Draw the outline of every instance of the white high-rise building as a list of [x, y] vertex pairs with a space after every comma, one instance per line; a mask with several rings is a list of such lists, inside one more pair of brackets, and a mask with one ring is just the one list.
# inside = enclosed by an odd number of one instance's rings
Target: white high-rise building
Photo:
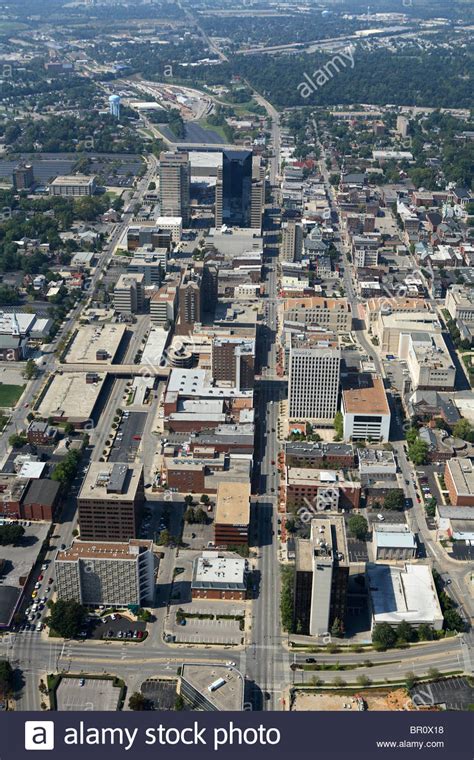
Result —
[[56, 580], [59, 599], [76, 601], [82, 604], [91, 605], [107, 604], [120, 606], [152, 604], [154, 599], [156, 562], [154, 558], [152, 541], [133, 539], [127, 542], [74, 541], [69, 548], [58, 552], [55, 561]]
[[160, 153], [160, 166], [159, 170], [161, 215], [165, 217], [181, 217], [182, 223], [185, 227], [189, 224], [190, 204], [189, 194], [190, 190], [190, 166], [188, 152], [169, 151]]
[[300, 419], [324, 422], [333, 422], [337, 409], [340, 375], [341, 353], [335, 342], [325, 341], [313, 344], [293, 345], [290, 350], [289, 375], [289, 419]]

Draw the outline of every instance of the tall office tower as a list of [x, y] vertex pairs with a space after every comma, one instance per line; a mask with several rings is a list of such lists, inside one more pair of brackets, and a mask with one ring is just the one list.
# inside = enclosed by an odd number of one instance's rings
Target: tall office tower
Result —
[[120, 117], [120, 109], [121, 101], [120, 96], [116, 94], [112, 94], [109, 98], [109, 109], [110, 113], [114, 118], [119, 119]]
[[114, 288], [114, 307], [117, 312], [130, 315], [131, 314], [142, 313], [144, 308], [144, 273], [130, 273], [128, 274], [121, 274]]
[[251, 208], [251, 215], [250, 224], [251, 228], [261, 230], [263, 210], [265, 203], [265, 168], [262, 164], [260, 156], [254, 156], [252, 164]]
[[13, 169], [13, 186], [15, 191], [22, 190], [29, 190], [34, 183], [34, 176], [33, 169], [32, 165], [28, 164], [22, 164]]
[[122, 606], [131, 605], [144, 605], [153, 604], [155, 587], [155, 561], [153, 553], [153, 541], [132, 539], [127, 542], [87, 542], [75, 540], [69, 548], [58, 552], [55, 561], [55, 569], [58, 598], [62, 600], [73, 600], [85, 605], [97, 606], [101, 604]]
[[202, 287], [202, 277], [192, 269], [187, 269], [184, 273], [179, 289], [179, 322], [177, 328], [177, 333], [182, 335], [192, 333], [195, 323], [202, 321], [202, 310], [203, 310], [201, 289]]
[[222, 167], [218, 167], [217, 173], [215, 218], [216, 228], [223, 225], [247, 228], [251, 227], [252, 185], [253, 168], [252, 163], [252, 151], [237, 150], [224, 150], [223, 155]]
[[94, 462], [90, 464], [77, 499], [81, 541], [128, 541], [137, 536], [141, 508], [144, 498], [143, 465], [105, 462]]
[[205, 314], [214, 314], [218, 298], [218, 270], [216, 265], [211, 263], [196, 262], [195, 266], [195, 270], [202, 278], [201, 290], [202, 302], [202, 309]]
[[283, 261], [290, 262], [296, 262], [301, 260], [303, 245], [303, 227], [300, 222], [290, 221], [282, 224], [281, 257]]
[[255, 367], [255, 340], [235, 337], [214, 338], [212, 345], [212, 377], [217, 382], [223, 382], [231, 384], [239, 390], [247, 390], [254, 387]]
[[340, 378], [341, 353], [335, 340], [320, 342], [313, 344], [296, 340], [290, 351], [289, 386], [289, 418], [294, 419], [301, 419], [324, 422], [332, 422], [336, 413]]
[[161, 215], [165, 217], [182, 217], [183, 226], [187, 227], [189, 223], [190, 211], [190, 165], [188, 153], [175, 151], [161, 152], [159, 173], [160, 181], [160, 193]]

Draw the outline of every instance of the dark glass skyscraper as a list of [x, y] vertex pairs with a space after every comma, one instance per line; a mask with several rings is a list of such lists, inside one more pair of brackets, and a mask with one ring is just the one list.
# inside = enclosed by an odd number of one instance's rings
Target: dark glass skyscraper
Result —
[[229, 226], [246, 227], [251, 227], [251, 198], [252, 176], [252, 151], [228, 150], [223, 152], [222, 177], [222, 223]]

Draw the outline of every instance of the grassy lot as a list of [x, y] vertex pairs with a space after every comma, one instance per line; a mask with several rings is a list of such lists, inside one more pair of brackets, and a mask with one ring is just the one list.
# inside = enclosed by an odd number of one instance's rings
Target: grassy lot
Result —
[[207, 119], [202, 119], [197, 122], [198, 125], [204, 129], [213, 131], [222, 137], [224, 143], [228, 142], [224, 132], [223, 127], [214, 125], [208, 123]]
[[0, 407], [14, 407], [22, 394], [25, 386], [5, 384], [0, 384]]

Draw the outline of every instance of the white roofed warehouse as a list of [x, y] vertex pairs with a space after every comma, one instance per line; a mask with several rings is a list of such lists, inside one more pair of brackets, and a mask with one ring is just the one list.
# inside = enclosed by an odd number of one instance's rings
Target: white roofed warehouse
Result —
[[372, 617], [372, 626], [382, 623], [387, 623], [392, 626], [397, 626], [404, 621], [415, 627], [425, 623], [440, 631], [443, 626], [443, 617], [431, 569], [428, 565], [407, 564], [402, 567], [368, 564], [367, 569], [367, 574]]
[[247, 582], [247, 560], [235, 556], [225, 557], [210, 550], [210, 552], [203, 552], [202, 556], [195, 558], [193, 565], [193, 573], [191, 586], [193, 599], [197, 599], [240, 600], [245, 599]]

